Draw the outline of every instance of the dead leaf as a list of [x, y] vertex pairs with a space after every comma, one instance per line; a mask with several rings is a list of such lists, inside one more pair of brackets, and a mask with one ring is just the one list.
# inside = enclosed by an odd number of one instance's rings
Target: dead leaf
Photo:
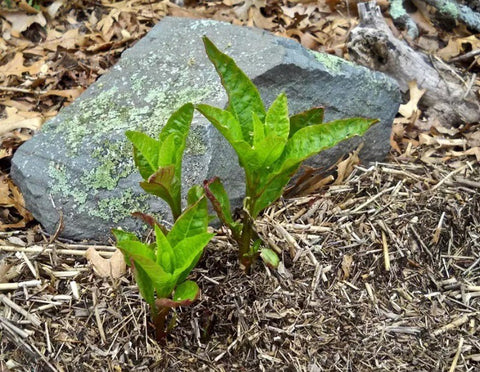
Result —
[[360, 162], [359, 155], [358, 157], [359, 152], [363, 146], [360, 146], [357, 150], [353, 151], [346, 159], [342, 161], [337, 164], [337, 177], [333, 185], [337, 185], [342, 184], [345, 179], [351, 174], [354, 169]]
[[[0, 179], [0, 210], [2, 210], [6, 213], [2, 213], [2, 220], [0, 220], [0, 231], [4, 231], [8, 229], [22, 228], [26, 226], [26, 224], [33, 220], [33, 218], [29, 211], [25, 209], [25, 203], [22, 195], [18, 189], [8, 177], [4, 175]], [[16, 214], [20, 215], [20, 219], [16, 216], [11, 216], [10, 209], [14, 210]]]
[[97, 275], [103, 278], [107, 277], [118, 278], [126, 273], [126, 265], [123, 254], [117, 249], [114, 253], [110, 258], [104, 258], [96, 251], [94, 247], [89, 247], [85, 255], [87, 259], [92, 265], [94, 270]]
[[42, 125], [44, 120], [40, 113], [32, 112], [19, 112], [16, 108], [12, 107], [6, 107], [5, 111], [7, 115], [7, 118], [0, 120], [0, 136], [8, 133], [11, 131], [22, 128], [27, 128], [33, 130], [38, 130]]
[[400, 105], [399, 112], [402, 116], [406, 118], [410, 118], [417, 112], [418, 108], [418, 103], [427, 89], [419, 89], [415, 80], [411, 82], [409, 82], [410, 99], [408, 103], [404, 105]]
[[65, 97], [66, 98], [70, 101], [72, 101], [79, 97], [85, 89], [86, 88], [80, 87], [75, 88], [66, 90], [50, 90], [43, 95], [44, 96], [52, 95], [57, 96]]
[[29, 66], [24, 66], [24, 58], [23, 53], [17, 52], [12, 60], [6, 64], [0, 67], [0, 78], [2, 75], [7, 76], [15, 75], [14, 76], [22, 77], [23, 73], [27, 72], [31, 75], [35, 75], [41, 72], [46, 72], [44, 66], [46, 66], [48, 72], [48, 65], [46, 65], [44, 58], [38, 61]]
[[5, 259], [1, 259], [0, 262], [0, 283], [6, 283], [20, 275], [20, 274], [22, 270], [21, 265], [14, 265], [7, 263]]
[[23, 31], [24, 31], [34, 23], [38, 23], [42, 26], [45, 26], [47, 22], [43, 14], [39, 13], [35, 15], [28, 15], [23, 12], [0, 12], [0, 14], [10, 23], [12, 27], [11, 31], [11, 35], [15, 37], [20, 38]]

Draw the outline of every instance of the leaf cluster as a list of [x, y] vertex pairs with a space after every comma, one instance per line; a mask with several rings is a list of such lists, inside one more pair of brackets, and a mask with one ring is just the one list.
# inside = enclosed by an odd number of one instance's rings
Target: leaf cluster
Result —
[[[133, 234], [119, 230], [112, 231], [117, 239], [117, 245], [132, 268], [141, 294], [152, 307], [152, 318], [158, 330], [164, 328], [165, 309], [182, 305], [187, 305], [197, 298], [199, 291], [196, 283], [186, 280], [213, 235], [207, 232], [208, 216], [207, 197], [223, 224], [230, 228], [233, 239], [239, 247], [239, 261], [247, 273], [259, 255], [268, 266], [277, 267], [279, 260], [274, 251], [266, 247], [255, 230], [255, 220], [264, 209], [280, 198], [286, 185], [304, 160], [353, 136], [363, 134], [376, 120], [357, 118], [346, 119], [323, 123], [324, 110], [320, 107], [290, 116], [286, 94], [281, 93], [267, 110], [255, 85], [236, 64], [234, 60], [219, 50], [208, 38], [204, 37], [205, 51], [220, 77], [229, 99], [227, 108], [223, 109], [204, 104], [194, 106], [189, 102], [173, 113], [157, 138], [152, 138], [142, 132], [128, 131], [126, 135], [133, 145], [135, 163], [143, 179], [140, 185], [147, 192], [163, 199], [170, 206], [175, 223], [170, 232], [150, 217], [142, 216], [154, 226], [156, 241], [151, 244], [144, 243]], [[195, 108], [205, 116], [226, 139], [237, 153], [239, 163], [245, 173], [246, 186], [242, 220], [236, 220], [232, 213], [228, 194], [219, 178], [204, 181], [203, 187], [195, 186], [190, 189], [187, 199], [188, 207], [182, 212], [181, 187], [182, 158]]]

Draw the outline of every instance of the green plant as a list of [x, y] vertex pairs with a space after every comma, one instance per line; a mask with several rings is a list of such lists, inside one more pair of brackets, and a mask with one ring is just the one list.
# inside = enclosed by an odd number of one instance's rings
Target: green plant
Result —
[[156, 330], [156, 338], [161, 341], [166, 335], [166, 327], [165, 322], [170, 308], [189, 305], [199, 296], [199, 288], [195, 281], [185, 280], [197, 263], [204, 249], [214, 234], [207, 233], [208, 218], [207, 200], [203, 197], [186, 209], [176, 221], [171, 230], [165, 235], [160, 225], [154, 224], [156, 240], [153, 244], [142, 243], [134, 234], [119, 230], [112, 230], [117, 240], [117, 246], [125, 256], [127, 264], [132, 267], [136, 281], [142, 296], [150, 306], [151, 317]]
[[147, 192], [162, 198], [169, 204], [175, 223], [169, 232], [152, 217], [140, 213], [136, 213], [154, 227], [156, 240], [152, 245], [141, 242], [135, 234], [119, 230], [112, 231], [117, 240], [117, 246], [124, 254], [127, 264], [132, 267], [136, 281], [142, 296], [150, 306], [151, 317], [156, 330], [157, 340], [163, 340], [170, 327], [165, 324], [167, 316], [171, 308], [188, 305], [198, 297], [199, 289], [196, 283], [186, 279], [197, 263], [204, 249], [214, 234], [207, 233], [209, 219], [207, 201], [201, 186], [195, 186], [190, 189], [187, 196], [188, 207], [182, 212], [181, 199], [181, 176], [182, 158], [188, 132], [190, 127], [194, 109], [192, 104], [187, 104], [174, 112], [160, 133], [158, 139], [154, 139], [141, 132], [130, 131], [125, 134], [133, 144], [135, 163], [144, 181], [139, 184]]
[[286, 94], [281, 93], [266, 111], [256, 86], [235, 63], [233, 59], [219, 51], [208, 38], [203, 38], [208, 57], [215, 67], [229, 98], [227, 110], [203, 104], [197, 105], [196, 109], [202, 113], [228, 141], [237, 153], [240, 165], [245, 170], [246, 190], [243, 208], [243, 218], [241, 222], [234, 221], [230, 209], [228, 196], [220, 180], [214, 179], [204, 183], [206, 194], [222, 222], [231, 229], [233, 239], [238, 243], [240, 263], [247, 273], [260, 254], [270, 265], [274, 265], [279, 261], [273, 251], [261, 247], [261, 241], [255, 231], [254, 222], [260, 212], [270, 205], [282, 195], [284, 188], [304, 160], [344, 140], [364, 133], [376, 120], [353, 118], [323, 123], [323, 108], [315, 108], [289, 117]]

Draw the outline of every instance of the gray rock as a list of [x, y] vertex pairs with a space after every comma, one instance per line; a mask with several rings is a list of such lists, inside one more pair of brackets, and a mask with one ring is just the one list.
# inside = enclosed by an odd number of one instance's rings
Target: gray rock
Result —
[[[111, 227], [121, 226], [128, 230], [141, 230], [143, 224], [129, 216], [132, 211], [150, 212], [165, 220], [169, 219], [168, 209], [163, 201], [146, 195], [138, 185], [140, 178], [133, 165], [130, 146], [123, 133], [129, 129], [140, 130], [156, 135], [174, 110], [185, 102], [206, 103], [225, 108], [227, 98], [213, 67], [206, 57], [200, 37], [205, 34], [222, 50], [233, 57], [239, 65], [256, 83], [268, 106], [281, 91], [286, 91], [292, 114], [319, 105], [326, 106], [326, 120], [356, 116], [380, 118], [381, 122], [369, 130], [363, 139], [355, 138], [323, 153], [310, 164], [329, 166], [342, 155], [355, 148], [362, 140], [367, 142], [360, 157], [365, 161], [383, 160], [389, 150], [389, 137], [393, 118], [397, 111], [400, 97], [396, 83], [384, 75], [370, 71], [335, 57], [306, 50], [294, 41], [274, 36], [261, 30], [239, 27], [215, 21], [165, 18], [133, 47], [125, 52], [117, 65], [90, 87], [78, 99], [43, 126], [42, 131], [18, 149], [13, 159], [11, 175], [23, 194], [28, 208], [49, 233], [55, 232], [62, 213], [64, 226], [61, 236], [74, 239], [108, 240]], [[232, 151], [227, 143], [201, 115], [196, 114], [188, 141], [184, 165], [184, 192], [193, 184], [216, 175], [222, 178], [233, 199], [239, 201], [243, 194], [243, 174]]]

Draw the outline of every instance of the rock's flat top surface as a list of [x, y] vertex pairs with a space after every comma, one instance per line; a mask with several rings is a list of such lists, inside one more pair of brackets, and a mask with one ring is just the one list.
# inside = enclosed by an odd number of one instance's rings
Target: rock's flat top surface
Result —
[[[196, 20], [166, 17], [133, 47], [125, 52], [117, 65], [88, 88], [84, 94], [45, 125], [40, 133], [17, 150], [12, 162], [12, 176], [24, 195], [27, 207], [50, 234], [56, 230], [62, 212], [64, 228], [61, 236], [76, 239], [91, 239], [101, 241], [108, 239], [110, 228], [120, 226], [129, 230], [140, 230], [142, 224], [130, 217], [130, 213], [137, 210], [155, 213], [158, 217], [168, 219], [168, 210], [163, 201], [147, 196], [138, 185], [140, 178], [134, 168], [130, 145], [123, 134], [127, 130], [141, 130], [155, 136], [171, 113], [186, 102], [206, 103], [225, 108], [227, 98], [214, 69], [205, 55], [201, 37], [206, 34], [220, 49], [234, 58], [238, 64], [257, 85], [268, 106], [281, 91], [287, 92], [291, 114], [316, 106], [326, 106], [326, 120], [357, 116], [380, 118], [381, 122], [370, 129], [363, 139], [366, 144], [361, 154], [362, 161], [382, 160], [389, 151], [389, 137], [393, 118], [397, 111], [400, 97], [396, 83], [382, 74], [373, 72], [335, 57], [306, 50], [295, 41], [277, 37], [263, 31], [210, 20]], [[221, 176], [235, 201], [243, 195], [243, 175], [233, 151], [208, 122], [196, 113], [187, 145], [183, 176], [185, 189], [214, 175]], [[311, 163], [315, 165], [330, 165], [361, 142], [363, 138], [355, 138], [323, 153]]]

